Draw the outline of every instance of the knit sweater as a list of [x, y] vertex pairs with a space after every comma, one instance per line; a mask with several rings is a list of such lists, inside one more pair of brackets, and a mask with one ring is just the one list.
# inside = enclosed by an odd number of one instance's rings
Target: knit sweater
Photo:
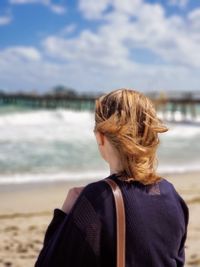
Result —
[[[151, 185], [145, 185], [137, 181], [129, 182], [119, 180], [114, 173], [108, 177], [116, 182], [119, 186], [122, 192], [125, 207], [126, 225], [126, 267], [179, 267], [184, 266], [185, 260], [185, 243], [187, 235], [187, 229], [189, 217], [189, 211], [187, 206], [172, 184], [164, 178], [160, 181]], [[68, 215], [58, 208], [54, 209], [53, 217], [46, 231], [42, 248], [35, 263], [35, 267], [116, 267], [116, 214], [114, 198], [111, 189], [107, 183], [103, 179], [88, 184], [85, 186]]]

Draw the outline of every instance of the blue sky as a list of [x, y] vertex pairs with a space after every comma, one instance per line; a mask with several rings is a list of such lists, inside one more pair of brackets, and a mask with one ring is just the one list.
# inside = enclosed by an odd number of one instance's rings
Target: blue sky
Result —
[[76, 0], [1, 0], [0, 5], [0, 88], [6, 91], [31, 90], [37, 90], [41, 92], [51, 89], [53, 86], [62, 84], [80, 91], [105, 91], [121, 87], [127, 87], [145, 91], [160, 90], [200, 90], [200, 0], [172, 0], [166, 1], [146, 0]]

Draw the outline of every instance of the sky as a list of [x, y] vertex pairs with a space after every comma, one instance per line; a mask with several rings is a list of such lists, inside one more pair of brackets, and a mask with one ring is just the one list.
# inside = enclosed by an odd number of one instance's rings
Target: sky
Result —
[[166, 90], [187, 91], [200, 90], [200, 0], [85, 0], [0, 0], [0, 89], [10, 92], [19, 91], [32, 91], [45, 92], [57, 85], [63, 85], [81, 92], [104, 91], [119, 88], [133, 88], [144, 91]]

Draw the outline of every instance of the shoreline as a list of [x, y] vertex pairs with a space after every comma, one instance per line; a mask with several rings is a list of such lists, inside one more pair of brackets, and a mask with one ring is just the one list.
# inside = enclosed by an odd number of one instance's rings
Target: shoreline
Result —
[[[104, 178], [103, 176], [103, 178], [99, 178], [93, 179], [95, 178], [77, 179], [77, 178], [73, 180], [73, 178], [69, 180], [68, 179], [64, 180], [63, 179], [59, 180], [36, 181], [22, 182], [4, 183], [0, 183], [0, 193], [7, 192], [11, 192], [20, 191], [22, 192], [28, 190], [34, 190], [42, 187], [42, 188], [54, 186], [58, 186], [63, 185], [70, 186], [73, 184], [77, 185], [86, 184], [91, 182], [95, 182]], [[195, 171], [175, 172], [157, 172], [157, 174], [164, 178], [168, 180], [172, 180], [177, 179], [184, 176], [185, 177], [189, 177], [192, 175], [196, 176], [200, 175], [200, 170], [195, 170]], [[108, 173], [105, 177], [109, 176], [109, 171]]]
[[[46, 229], [51, 220], [54, 208], [60, 208], [63, 203], [68, 191], [70, 187], [86, 185], [91, 182], [97, 181], [101, 179], [92, 180], [88, 180], [42, 183], [6, 185], [1, 186], [0, 193], [0, 237], [2, 241], [0, 245], [0, 267], [10, 266], [19, 267], [32, 267], [41, 248]], [[166, 179], [173, 184], [175, 188], [181, 195], [188, 205], [190, 214], [188, 230], [188, 237], [186, 243], [186, 267], [192, 266], [196, 267], [200, 266], [200, 251], [199, 253], [200, 242], [200, 172], [191, 172], [193, 173], [175, 174], [162, 174], [162, 177]]]
[[[54, 205], [58, 205], [59, 201], [64, 200], [65, 195], [68, 191], [70, 187], [81, 186], [87, 185], [87, 184], [101, 180], [102, 179], [79, 179], [81, 180], [51, 181], [26, 183], [4, 184], [0, 185], [0, 213], [19, 212], [29, 210], [31, 204], [29, 198], [31, 195], [31, 200], [34, 196], [34, 194], [37, 194], [35, 201], [42, 203], [37, 207], [34, 203], [33, 210], [37, 209], [41, 210], [42, 208], [47, 209], [52, 209]], [[166, 174], [157, 173], [162, 177], [173, 183], [178, 192], [182, 195], [185, 200], [190, 201], [192, 200], [189, 198], [189, 192], [187, 192], [187, 186], [189, 179], [192, 179], [197, 185], [200, 178], [200, 172], [194, 171], [195, 172], [182, 173], [170, 174]], [[15, 200], [15, 204], [13, 207], [11, 203], [14, 198]], [[192, 196], [196, 195], [192, 189]], [[180, 178], [182, 183], [180, 187], [180, 185]], [[23, 207], [23, 203], [27, 204]], [[49, 202], [47, 205], [47, 198]], [[193, 189], [195, 189], [195, 185]]]

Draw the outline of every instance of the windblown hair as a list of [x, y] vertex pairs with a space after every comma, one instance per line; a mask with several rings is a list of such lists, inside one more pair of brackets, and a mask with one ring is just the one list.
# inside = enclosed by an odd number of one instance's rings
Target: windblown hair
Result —
[[160, 141], [158, 137], [158, 133], [162, 133], [169, 130], [157, 116], [155, 108], [151, 100], [143, 94], [131, 89], [117, 89], [101, 96], [95, 101], [95, 126], [94, 131], [98, 131], [104, 134], [112, 145], [116, 148], [119, 153], [120, 159], [124, 170], [116, 174], [120, 179], [126, 181], [138, 181], [144, 184], [151, 184], [160, 180], [160, 176], [156, 174], [157, 162], [156, 151]]

